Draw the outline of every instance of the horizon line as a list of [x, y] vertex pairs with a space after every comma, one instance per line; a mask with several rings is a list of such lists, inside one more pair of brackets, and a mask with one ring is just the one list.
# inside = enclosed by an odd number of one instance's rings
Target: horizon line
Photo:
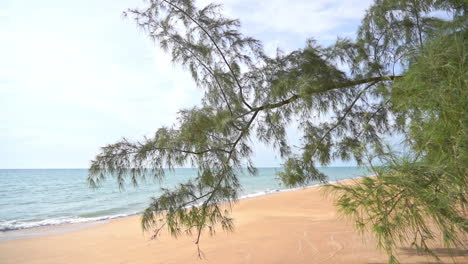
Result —
[[[76, 170], [80, 169], [80, 170], [84, 169], [87, 170], [90, 168], [71, 168], [73, 167], [67, 168], [62, 168], [64, 167], [60, 168], [0, 168], [0, 170]], [[353, 165], [338, 165], [336, 166], [317, 166], [317, 168], [321, 168], [340, 167], [344, 167], [342, 168], [349, 167], [361, 167], [363, 166]], [[283, 166], [259, 166], [258, 169], [265, 168], [283, 168]], [[171, 168], [174, 169], [197, 169], [197, 167], [178, 167], [176, 168]], [[243, 170], [247, 167], [242, 167]], [[165, 169], [171, 169], [169, 168], [162, 168]], [[149, 169], [153, 169], [151, 168], [146, 168]]]

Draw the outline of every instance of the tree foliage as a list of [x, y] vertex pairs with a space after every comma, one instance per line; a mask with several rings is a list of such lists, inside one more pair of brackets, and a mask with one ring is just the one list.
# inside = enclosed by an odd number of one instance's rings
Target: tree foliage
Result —
[[352, 186], [342, 185], [328, 185], [329, 191], [338, 196], [336, 203], [341, 212], [356, 219], [356, 227], [362, 231], [371, 230], [376, 236], [378, 243], [390, 256], [390, 263], [397, 262], [394, 249], [401, 244], [409, 244], [424, 252], [437, 257], [430, 249], [430, 241], [440, 236], [446, 247], [464, 246], [468, 225], [466, 213], [468, 182], [468, 121], [466, 107], [468, 100], [468, 73], [467, 69], [468, 47], [466, 40], [468, 31], [442, 36], [428, 43], [422, 52], [405, 73], [404, 77], [393, 85], [393, 89], [390, 99], [393, 103], [391, 108], [398, 116], [398, 122], [403, 123], [406, 139], [410, 150], [408, 154], [397, 156], [393, 151], [374, 151], [375, 158], [383, 162], [384, 166], [372, 167], [375, 177], [365, 179]]
[[[418, 240], [413, 244], [428, 251], [425, 242], [433, 233], [427, 217], [434, 220], [448, 245], [456, 243], [460, 232], [466, 232], [466, 222], [462, 215], [466, 201], [466, 111], [463, 106], [467, 101], [465, 56], [466, 18], [466, 3], [462, 1], [408, 0], [377, 0], [366, 13], [355, 39], [339, 39], [332, 46], [324, 47], [309, 39], [304, 48], [288, 53], [279, 51], [273, 57], [266, 54], [260, 41], [241, 34], [239, 20], [223, 17], [220, 6], [211, 4], [199, 9], [192, 0], [150, 0], [145, 9], [132, 9], [125, 12], [164, 50], [172, 56], [172, 61], [187, 68], [197, 85], [205, 92], [200, 106], [180, 111], [175, 126], [159, 128], [153, 137], [138, 141], [122, 140], [104, 147], [91, 163], [88, 180], [95, 187], [108, 176], [114, 176], [121, 187], [128, 177], [135, 185], [144, 177], [165, 178], [165, 169], [188, 165], [198, 168], [198, 177], [154, 198], [141, 219], [144, 230], [154, 230], [156, 235], [165, 226], [173, 236], [196, 232], [198, 245], [201, 232], [214, 233], [217, 227], [232, 231], [233, 222], [223, 204], [235, 202], [239, 194], [239, 168], [246, 167], [251, 175], [257, 173], [252, 160], [251, 138], [255, 138], [277, 150], [285, 161], [284, 171], [279, 174], [281, 181], [288, 186], [304, 185], [314, 181], [326, 182], [326, 177], [316, 169], [315, 164], [327, 165], [335, 159], [354, 160], [363, 165], [369, 152], [390, 163], [376, 168], [377, 177], [366, 179], [358, 186], [337, 186], [338, 206], [344, 213], [355, 217], [359, 227], [371, 224], [380, 244], [394, 260], [393, 251], [396, 242], [405, 240], [403, 232], [410, 231]], [[393, 133], [402, 133], [407, 136], [412, 156], [406, 160], [385, 149], [384, 137]], [[286, 138], [286, 127], [296, 122], [303, 135], [300, 151], [293, 150]], [[433, 16], [436, 12], [444, 12], [444, 19]]]

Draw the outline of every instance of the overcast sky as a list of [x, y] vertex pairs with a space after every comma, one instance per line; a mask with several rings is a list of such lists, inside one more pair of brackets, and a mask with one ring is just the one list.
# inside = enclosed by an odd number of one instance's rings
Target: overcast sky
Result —
[[[122, 10], [144, 5], [141, 0], [1, 0], [0, 4], [0, 168], [86, 168], [101, 146], [114, 142], [123, 137], [134, 139], [152, 135], [159, 126], [173, 124], [178, 109], [198, 105], [202, 92], [195, 87], [188, 73], [171, 64], [167, 55], [163, 54], [136, 26], [131, 19], [123, 19]], [[354, 34], [366, 8], [371, 4], [370, 0], [227, 0], [221, 2], [227, 15], [241, 19], [243, 32], [263, 41], [267, 50], [274, 51], [278, 46], [287, 51], [303, 47], [306, 39], [312, 37], [324, 45], [333, 42], [337, 36], [349, 36]], [[259, 144], [255, 158], [256, 166], [279, 166], [282, 162], [267, 148]], [[346, 165], [338, 161], [331, 165]]]

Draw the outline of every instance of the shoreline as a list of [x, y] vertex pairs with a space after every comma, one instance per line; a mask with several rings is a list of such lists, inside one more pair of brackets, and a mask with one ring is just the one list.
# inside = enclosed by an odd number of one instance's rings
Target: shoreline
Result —
[[[234, 220], [235, 228], [233, 232], [224, 232], [219, 229], [213, 237], [206, 233], [202, 233], [200, 246], [204, 257], [199, 259], [195, 235], [182, 235], [175, 240], [165, 229], [155, 240], [150, 239], [152, 233], [142, 233], [139, 216], [121, 218], [70, 232], [24, 239], [20, 239], [0, 242], [0, 264], [16, 263], [41, 264], [123, 263], [224, 263], [228, 264], [251, 263], [295, 263], [299, 264], [312, 263], [387, 263], [387, 256], [376, 248], [375, 240], [369, 235], [362, 236], [355, 230], [352, 222], [342, 218], [338, 214], [331, 198], [325, 198], [318, 185], [290, 191], [277, 192], [266, 195], [244, 199], [234, 204], [231, 216]], [[397, 252], [402, 263], [420, 263], [433, 262], [435, 259], [419, 255], [407, 245]], [[468, 263], [468, 251], [461, 249], [455, 249], [456, 256], [441, 255], [441, 260], [450, 263]], [[432, 245], [437, 249], [442, 249], [442, 243]]]
[[[141, 212], [124, 215], [117, 214], [119, 215], [100, 216], [94, 218], [103, 218], [96, 220], [92, 219], [88, 220], [84, 219], [83, 221], [74, 223], [47, 224], [38, 226], [8, 230], [4, 230], [0, 231], [0, 242], [41, 237], [45, 236], [61, 234], [80, 230], [112, 222], [112, 221], [120, 219], [141, 216]], [[319, 183], [307, 186], [285, 189], [281, 189], [262, 191], [244, 195], [239, 198], [239, 201], [247, 200], [279, 193], [291, 192], [311, 188], [319, 187], [325, 185]], [[331, 181], [325, 184], [335, 184], [359, 179], [364, 177], [362, 176], [349, 179], [345, 179], [340, 181]]]

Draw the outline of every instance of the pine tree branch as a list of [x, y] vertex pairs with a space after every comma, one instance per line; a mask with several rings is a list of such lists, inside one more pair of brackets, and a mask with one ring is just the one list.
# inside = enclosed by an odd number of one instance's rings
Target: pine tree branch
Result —
[[[394, 80], [404, 77], [402, 76], [397, 76], [394, 75], [390, 76], [385, 76], [375, 77], [358, 80], [353, 80], [348, 82], [342, 83], [332, 84], [317, 92], [324, 92], [358, 85], [372, 82], [374, 86], [378, 82], [390, 80]], [[250, 111], [242, 115], [244, 116], [249, 113], [259, 110], [265, 110], [277, 108], [293, 102], [300, 98], [299, 94], [294, 94], [289, 98], [285, 100], [276, 103], [266, 104], [262, 106], [254, 108]]]
[[[248, 131], [250, 127], [260, 111], [261, 110], [256, 110], [253, 115], [240, 134], [237, 139], [234, 143], [229, 153], [229, 155], [225, 163], [229, 163], [235, 150], [237, 145], [240, 141], [245, 135]], [[224, 179], [225, 176], [223, 172], [222, 172], [217, 182], [214, 186], [213, 190], [202, 196], [205, 197], [209, 194], [209, 197], [203, 202], [202, 207], [204, 211], [209, 205], [209, 203], [213, 198], [217, 188], [221, 185], [221, 183]], [[200, 238], [202, 230], [201, 226], [198, 230], [197, 238], [195, 242], [195, 244], [199, 245]], [[198, 246], [198, 251], [200, 254], [200, 250]]]
[[362, 89], [352, 102], [346, 109], [345, 112], [339, 119], [332, 127], [328, 129], [326, 133], [324, 133], [317, 143], [317, 144], [311, 156], [315, 155], [318, 149], [318, 144], [322, 144], [320, 143], [335, 129], [343, 122], [346, 117], [351, 111], [354, 106], [364, 93], [371, 87], [377, 83], [377, 81], [374, 81], [369, 84], [363, 89]]
[[[230, 105], [226, 95], [218, 79], [211, 68], [202, 61], [190, 48], [186, 47], [184, 47], [184, 51], [185, 50], [191, 54], [193, 58], [195, 58], [200, 64], [213, 78], [217, 84], [225, 102], [232, 117], [233, 114], [232, 109]], [[176, 41], [178, 40], [173, 40]]]
[[354, 137], [356, 139], [360, 137], [365, 130], [364, 127], [369, 124], [372, 119], [377, 115], [377, 113], [384, 109], [384, 106], [391, 100], [386, 100], [377, 110], [373, 112], [371, 116], [367, 119], [365, 124], [361, 126], [364, 128]]
[[421, 51], [423, 48], [423, 42], [422, 31], [420, 23], [419, 12], [416, 10], [414, 10], [414, 14], [416, 19], [416, 23], [418, 32], [418, 38]]
[[[189, 154], [199, 155], [204, 154], [209, 152], [213, 152], [217, 151], [221, 152], [230, 153], [230, 152], [224, 149], [216, 148], [212, 148], [199, 151], [193, 151], [175, 148], [155, 147], [157, 148], [153, 148], [150, 150], [159, 150], [159, 151], [163, 150], [170, 151], [174, 151]], [[108, 155], [101, 156], [104, 157], [109, 157], [111, 158], [117, 156], [125, 156], [129, 154], [137, 154], [141, 152], [137, 150], [134, 151], [126, 151], [122, 154], [117, 154], [113, 153]], [[139, 147], [133, 146], [134, 148], [138, 148]]]
[[187, 17], [199, 27], [208, 37], [218, 51], [224, 62], [228, 68], [236, 83], [240, 91], [240, 93], [241, 101], [250, 109], [252, 109], [252, 107], [245, 99], [243, 93], [243, 88], [240, 83], [240, 82], [231, 66], [228, 62], [223, 52], [220, 48], [217, 43], [208, 31], [208, 30], [203, 27], [199, 22], [185, 11], [180, 8], [169, 1], [167, 0], [161, 0], [166, 3], [183, 14]]
[[[224, 100], [227, 106], [230, 113], [231, 117], [233, 117], [233, 112], [223, 88], [216, 75], [211, 68], [207, 65], [189, 48], [185, 45], [184, 44], [183, 49], [188, 52], [189, 52], [192, 57], [196, 59], [199, 63], [213, 78], [218, 86]], [[241, 130], [238, 126], [233, 123], [232, 124], [237, 130]], [[174, 39], [176, 38], [171, 37], [175, 42], [180, 43], [180, 40]]]

